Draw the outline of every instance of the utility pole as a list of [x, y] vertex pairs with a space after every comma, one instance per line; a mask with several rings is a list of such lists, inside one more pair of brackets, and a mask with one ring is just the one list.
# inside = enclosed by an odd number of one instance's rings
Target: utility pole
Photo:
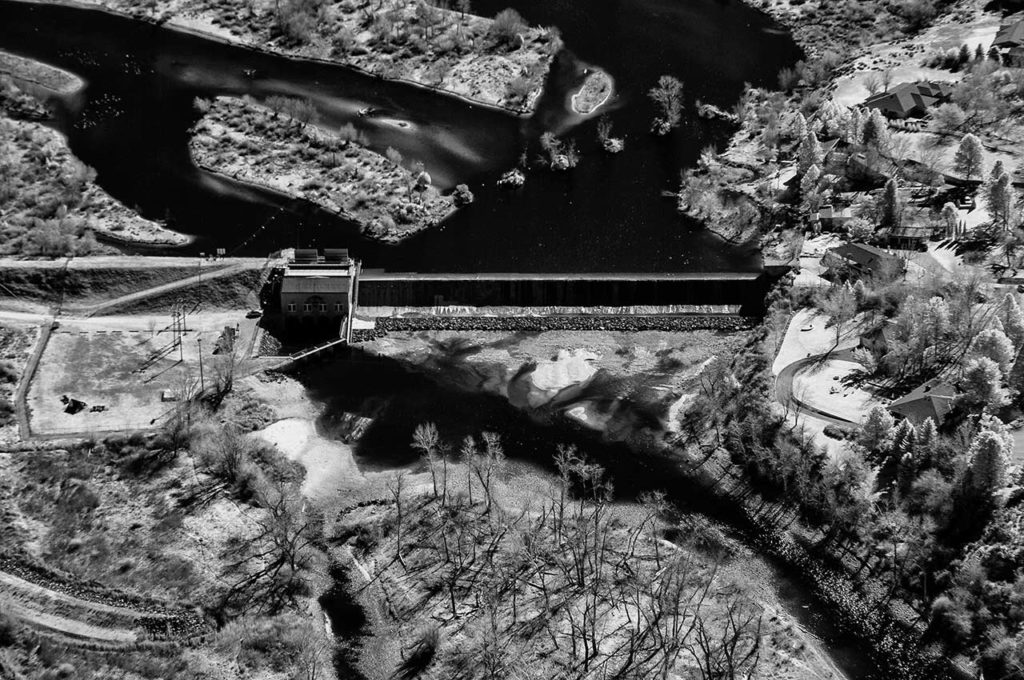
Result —
[[205, 392], [205, 385], [203, 365], [202, 348], [201, 341], [201, 337], [197, 337], [198, 350], [199, 354], [199, 363], [201, 383], [201, 392]]

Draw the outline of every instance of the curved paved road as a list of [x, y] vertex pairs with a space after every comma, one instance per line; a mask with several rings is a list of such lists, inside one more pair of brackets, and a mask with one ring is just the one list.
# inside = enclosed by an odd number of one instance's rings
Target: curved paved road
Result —
[[848, 360], [853, 360], [853, 350], [845, 349], [807, 357], [799, 360], [788, 365], [782, 369], [776, 378], [775, 386], [777, 400], [792, 411], [796, 413], [807, 414], [834, 425], [845, 427], [859, 424], [837, 414], [831, 413], [819, 408], [796, 397], [793, 392], [793, 381], [797, 372], [804, 368], [827, 359]]

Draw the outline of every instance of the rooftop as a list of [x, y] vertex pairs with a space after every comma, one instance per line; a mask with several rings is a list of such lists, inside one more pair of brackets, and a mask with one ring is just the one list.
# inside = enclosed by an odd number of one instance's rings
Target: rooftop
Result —
[[998, 47], [1014, 47], [1024, 45], [1024, 15], [1019, 13], [1009, 16], [1003, 23], [993, 42], [993, 46]]
[[877, 247], [866, 244], [848, 243], [829, 249], [827, 253], [839, 258], [846, 260], [866, 269], [874, 270], [886, 264], [898, 262], [899, 258], [895, 255]]
[[952, 409], [956, 391], [952, 385], [940, 379], [933, 379], [920, 386], [903, 397], [892, 402], [887, 408], [892, 412], [905, 418], [916, 424], [923, 422], [926, 418], [931, 418], [936, 424], [940, 424], [944, 418]]
[[925, 81], [899, 83], [885, 92], [875, 94], [864, 101], [864, 107], [885, 109], [900, 113], [904, 115], [916, 110], [923, 113], [926, 109], [946, 99], [952, 94], [953, 86], [949, 83]]
[[289, 269], [283, 278], [281, 288], [281, 293], [346, 293], [350, 290], [351, 280], [347, 269], [308, 269], [296, 271]]

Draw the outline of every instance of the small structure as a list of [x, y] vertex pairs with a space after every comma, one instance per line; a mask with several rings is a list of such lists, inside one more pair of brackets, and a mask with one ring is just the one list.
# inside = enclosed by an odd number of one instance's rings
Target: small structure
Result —
[[892, 343], [892, 334], [895, 326], [895, 322], [891, 320], [885, 320], [883, 323], [860, 335], [859, 341], [860, 347], [869, 351], [878, 361], [887, 354]]
[[322, 254], [315, 250], [297, 249], [283, 273], [279, 286], [280, 312], [285, 328], [293, 327], [331, 331], [338, 330], [344, 339], [348, 334], [348, 320], [355, 301], [359, 264], [349, 257], [347, 249], [325, 249]]
[[933, 379], [920, 386], [903, 397], [890, 403], [888, 409], [894, 416], [908, 420], [914, 425], [918, 425], [930, 417], [938, 426], [953, 408], [953, 403], [956, 396], [956, 390], [952, 385], [940, 379]]
[[843, 229], [848, 222], [853, 219], [852, 211], [848, 208], [844, 208], [836, 209], [832, 204], [821, 206], [818, 212], [813, 215], [812, 222], [818, 222], [823, 230], [832, 230]]
[[1019, 12], [1005, 18], [993, 42], [992, 47], [999, 51], [1003, 58], [1004, 63], [1013, 66], [1018, 66], [1024, 63], [1024, 13]]
[[905, 263], [900, 257], [875, 246], [857, 243], [848, 243], [827, 250], [822, 260], [822, 264], [829, 275], [837, 279], [852, 276], [859, 278], [868, 278], [878, 276], [887, 276], [898, 275], [904, 271]]
[[873, 95], [864, 102], [863, 107], [870, 109], [879, 109], [886, 117], [896, 119], [917, 118], [925, 116], [930, 108], [948, 100], [952, 94], [953, 86], [949, 83], [926, 81], [897, 84], [885, 92]]
[[923, 251], [927, 249], [927, 242], [931, 239], [935, 231], [935, 227], [928, 225], [904, 225], [892, 228], [887, 235], [889, 245], [895, 248], [910, 250], [918, 250]]

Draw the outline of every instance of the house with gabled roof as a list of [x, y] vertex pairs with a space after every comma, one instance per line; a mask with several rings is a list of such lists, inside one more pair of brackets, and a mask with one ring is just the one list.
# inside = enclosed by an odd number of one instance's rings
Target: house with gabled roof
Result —
[[886, 117], [899, 119], [924, 117], [931, 107], [949, 100], [953, 91], [953, 85], [949, 83], [928, 81], [920, 81], [909, 83], [900, 83], [883, 92], [871, 96], [862, 104], [866, 108], [879, 109]]
[[1024, 13], [1018, 13], [1005, 17], [991, 47], [998, 50], [1006, 64], [1017, 66], [1024, 64]]
[[875, 246], [859, 243], [847, 243], [827, 250], [822, 260], [822, 265], [833, 278], [843, 278], [848, 275], [863, 278], [869, 278], [875, 276], [890, 275], [902, 273], [905, 268], [905, 262], [901, 257]]
[[957, 393], [954, 387], [946, 381], [936, 378], [925, 383], [906, 395], [889, 404], [888, 409], [894, 416], [908, 420], [915, 425], [919, 425], [930, 417], [938, 426], [953, 408], [955, 398]]

